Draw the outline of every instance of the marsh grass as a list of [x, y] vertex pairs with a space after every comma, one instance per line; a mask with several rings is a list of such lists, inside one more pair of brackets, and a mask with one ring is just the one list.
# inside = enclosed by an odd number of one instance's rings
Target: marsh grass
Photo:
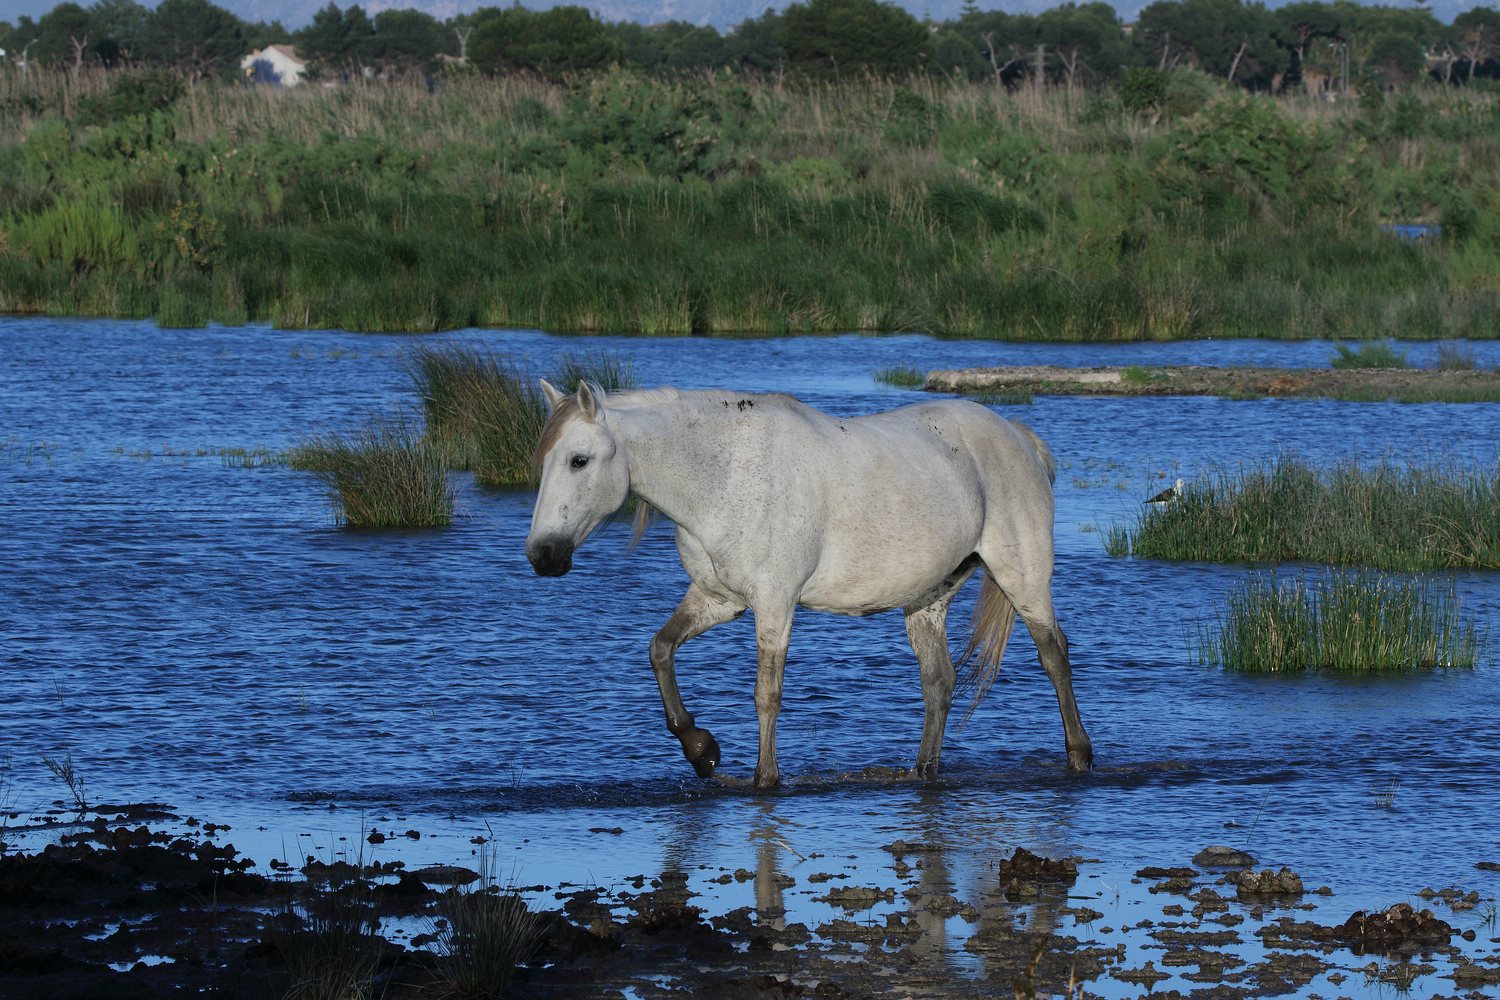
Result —
[[1032, 391], [1028, 389], [1012, 389], [1002, 391], [971, 393], [964, 394], [966, 399], [988, 406], [1032, 405], [1035, 401]]
[[[520, 486], [531, 482], [533, 452], [546, 417], [546, 406], [537, 381], [507, 359], [481, 348], [462, 344], [417, 347], [407, 358], [406, 369], [423, 406], [426, 441], [446, 458], [450, 468], [472, 471], [478, 483], [496, 486]], [[593, 382], [612, 392], [635, 385], [633, 368], [616, 354], [600, 351], [589, 353], [564, 353], [559, 360], [559, 370], [549, 379], [563, 391], [575, 391], [581, 381]]]
[[1443, 343], [1438, 345], [1436, 363], [1435, 367], [1441, 371], [1470, 371], [1475, 370], [1479, 367], [1477, 357], [1471, 345], [1465, 344]]
[[501, 884], [496, 878], [493, 853], [481, 847], [479, 881], [475, 888], [465, 892], [456, 887], [447, 891], [438, 904], [438, 915], [434, 921], [437, 952], [432, 962], [433, 992], [437, 997], [470, 1000], [481, 998], [502, 998], [508, 994], [519, 967], [535, 953], [541, 942], [544, 923], [511, 886]]
[[481, 348], [460, 344], [418, 347], [408, 358], [407, 370], [421, 402], [425, 423], [425, 442], [445, 456], [450, 468], [472, 471], [477, 481], [487, 485], [521, 485], [530, 481], [532, 454], [547, 414], [539, 386], [506, 359]]
[[874, 374], [874, 378], [877, 382], [898, 387], [911, 388], [920, 387], [925, 381], [926, 373], [911, 366], [893, 366], [879, 369]]
[[1369, 467], [1348, 461], [1322, 472], [1294, 455], [1282, 455], [1270, 463], [1219, 472], [1186, 485], [1180, 498], [1163, 508], [1144, 507], [1133, 526], [1112, 526], [1105, 535], [1106, 552], [1116, 556], [1231, 563], [1303, 561], [1411, 572], [1455, 568], [1500, 569], [1500, 466], [1482, 470], [1451, 465], [1399, 465], [1388, 460]]
[[1281, 673], [1324, 671], [1343, 673], [1397, 672], [1428, 668], [1473, 668], [1479, 643], [1474, 623], [1462, 615], [1453, 583], [1437, 584], [1423, 577], [1397, 578], [1369, 572], [1335, 572], [1309, 581], [1305, 576], [1279, 583], [1274, 574], [1254, 574], [1232, 591], [1214, 624], [1202, 627], [1198, 639], [1199, 662], [1235, 671]]
[[1373, 341], [1362, 344], [1357, 350], [1343, 343], [1335, 343], [1336, 353], [1330, 360], [1330, 367], [1337, 369], [1384, 369], [1408, 367], [1405, 353], [1396, 348], [1394, 344], [1387, 341]]
[[582, 382], [591, 382], [610, 392], [635, 387], [636, 381], [633, 366], [616, 353], [599, 350], [591, 352], [565, 352], [559, 357], [557, 370], [549, 380], [553, 385], [566, 393], [575, 393]]
[[[1294, 98], [1246, 102], [1215, 87], [1203, 89], [1192, 113], [1150, 122], [1121, 111], [1109, 92], [1001, 94], [989, 85], [926, 77], [813, 84], [726, 74], [663, 81], [621, 69], [558, 84], [517, 76], [448, 76], [437, 89], [420, 80], [285, 92], [201, 82], [146, 115], [79, 114], [115, 89], [110, 73], [0, 75], [0, 181], [0, 311], [157, 317], [166, 324], [269, 321], [279, 326], [418, 331], [479, 325], [652, 334], [921, 330], [945, 336], [1056, 340], [1125, 340], [1199, 336], [1493, 338], [1497, 254], [1490, 214], [1475, 209], [1469, 236], [1413, 250], [1372, 223], [1402, 207], [1433, 213], [1455, 197], [1485, 207], [1497, 197], [1493, 170], [1413, 172], [1407, 150], [1437, 162], [1494, 163], [1496, 94], [1413, 90], [1424, 126], [1397, 133], [1382, 119], [1354, 126], [1349, 109]], [[1303, 165], [1295, 184], [1266, 182]]]
[[290, 455], [291, 467], [314, 472], [329, 488], [337, 505], [336, 518], [340, 525], [356, 528], [404, 528], [442, 526], [452, 522], [455, 498], [449, 483], [443, 454], [420, 437], [403, 419], [380, 419], [348, 434], [332, 433], [312, 437]]

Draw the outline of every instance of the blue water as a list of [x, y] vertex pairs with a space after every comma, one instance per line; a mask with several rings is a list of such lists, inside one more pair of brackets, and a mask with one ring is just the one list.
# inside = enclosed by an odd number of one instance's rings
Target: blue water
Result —
[[[372, 416], [415, 409], [402, 362], [413, 338], [249, 327], [177, 331], [137, 322], [0, 318], [0, 804], [25, 814], [64, 794], [40, 758], [71, 756], [94, 801], [154, 800], [288, 830], [333, 807], [349, 825], [394, 816], [516, 844], [528, 879], [605, 879], [687, 863], [751, 867], [768, 823], [792, 845], [869, 864], [897, 836], [951, 844], [954, 881], [980, 877], [987, 857], [1013, 848], [1079, 852], [1127, 874], [1143, 864], [1182, 864], [1203, 845], [1229, 840], [1336, 890], [1341, 908], [1390, 904], [1426, 885], [1498, 886], [1474, 861], [1499, 860], [1500, 662], [1487, 629], [1478, 670], [1396, 678], [1238, 677], [1199, 666], [1191, 644], [1247, 568], [1110, 559], [1099, 533], [1172, 479], [1292, 450], [1319, 463], [1386, 457], [1494, 463], [1500, 455], [1500, 413], [1491, 405], [1408, 405], [1266, 400], [1045, 398], [1003, 411], [1033, 425], [1059, 458], [1055, 604], [1071, 642], [1077, 697], [1096, 750], [1095, 774], [1068, 777], [1054, 695], [1024, 635], [1011, 644], [1002, 680], [963, 730], [951, 725], [938, 786], [860, 778], [859, 771], [912, 765], [922, 720], [917, 675], [898, 613], [857, 620], [802, 612], [794, 629], [778, 743], [787, 792], [766, 798], [697, 782], [665, 728], [645, 646], [686, 588], [667, 524], [656, 524], [633, 554], [621, 523], [580, 549], [570, 576], [536, 579], [522, 552], [531, 506], [526, 492], [479, 489], [459, 475], [459, 520], [447, 529], [390, 533], [339, 530], [323, 487], [306, 472], [225, 463], [219, 449], [289, 448], [315, 432], [356, 428]], [[468, 331], [434, 337], [480, 343], [544, 373], [562, 352], [606, 349], [629, 361], [640, 383], [788, 391], [829, 410], [856, 415], [920, 398], [873, 381], [880, 367], [950, 368], [994, 364], [1243, 364], [1326, 367], [1332, 344], [1229, 341], [1099, 346], [948, 342], [915, 336], [759, 340], [558, 338], [534, 332]], [[685, 702], [723, 745], [725, 771], [747, 777], [754, 765], [753, 633], [745, 619], [688, 644], [678, 659]], [[1500, 576], [1475, 573], [1457, 577], [1464, 608], [1486, 626], [1500, 620]], [[1500, 365], [1500, 343], [1471, 345], [1481, 365]], [[1412, 363], [1432, 363], [1435, 345], [1411, 345]], [[598, 825], [627, 829], [616, 839], [586, 832]]]

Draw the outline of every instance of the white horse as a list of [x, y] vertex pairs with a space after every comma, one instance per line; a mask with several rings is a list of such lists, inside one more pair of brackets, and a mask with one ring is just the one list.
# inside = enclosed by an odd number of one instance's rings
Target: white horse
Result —
[[661, 389], [613, 393], [586, 384], [566, 396], [544, 380], [541, 384], [550, 412], [535, 452], [540, 484], [525, 552], [539, 576], [568, 573], [574, 550], [633, 494], [675, 522], [678, 552], [692, 583], [678, 607], [649, 645], [669, 729], [700, 776], [709, 777], [721, 760], [718, 744], [684, 707], [676, 683], [673, 658], [684, 642], [753, 608], [759, 661], [755, 693], [760, 735], [755, 787], [773, 787], [779, 780], [775, 735], [792, 620], [797, 605], [856, 616], [901, 607], [921, 675], [926, 715], [915, 771], [934, 776], [957, 677], [946, 637], [946, 614], [956, 593], [979, 565], [986, 570], [966, 659], [977, 653], [975, 702], [993, 681], [1018, 611], [1056, 690], [1071, 770], [1089, 770], [1093, 751], [1075, 705], [1066, 640], [1055, 619], [1051, 597], [1054, 463], [1047, 447], [1030, 429], [967, 400], [933, 401], [859, 418], [830, 417], [789, 396]]

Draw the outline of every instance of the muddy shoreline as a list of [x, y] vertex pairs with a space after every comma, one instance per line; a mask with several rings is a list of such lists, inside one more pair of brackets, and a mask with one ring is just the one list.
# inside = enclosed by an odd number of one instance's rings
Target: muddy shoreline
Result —
[[[512, 886], [538, 915], [539, 946], [516, 979], [527, 997], [783, 997], [1134, 996], [1237, 998], [1289, 995], [1354, 996], [1421, 986], [1425, 995], [1481, 998], [1500, 990], [1500, 953], [1493, 899], [1500, 863], [1480, 861], [1471, 886], [1411, 889], [1392, 871], [1389, 907], [1366, 912], [1339, 905], [1337, 887], [1305, 885], [1297, 873], [1226, 847], [1209, 847], [1193, 857], [1131, 860], [1128, 885], [1090, 876], [1110, 859], [1047, 856], [996, 844], [991, 877], [978, 893], [953, 886], [940, 844], [898, 839], [882, 847], [886, 862], [875, 872], [768, 837], [758, 850], [755, 870], [682, 865], [597, 884]], [[98, 807], [82, 817], [55, 816], [30, 851], [0, 851], [0, 998], [155, 998], [208, 990], [218, 997], [310, 996], [308, 954], [323, 963], [340, 950], [363, 949], [373, 995], [398, 998], [441, 994], [444, 907], [481, 884], [487, 848], [480, 836], [461, 864], [407, 865], [399, 844], [420, 840], [420, 830], [373, 830], [333, 855], [286, 860], [245, 858], [233, 845], [235, 831], [158, 804]], [[353, 928], [327, 916], [353, 899], [361, 916]], [[826, 914], [809, 920], [807, 899]], [[371, 861], [376, 845], [394, 858]]]
[[1268, 398], [1314, 398], [1411, 401], [1462, 401], [1500, 398], [1500, 371], [1480, 369], [1454, 371], [1410, 368], [1318, 369], [1224, 366], [1128, 366], [1072, 367], [1035, 365], [929, 371], [922, 386], [926, 391], [969, 394], [1029, 392], [1038, 395], [1143, 396], [1188, 395], [1251, 399]]

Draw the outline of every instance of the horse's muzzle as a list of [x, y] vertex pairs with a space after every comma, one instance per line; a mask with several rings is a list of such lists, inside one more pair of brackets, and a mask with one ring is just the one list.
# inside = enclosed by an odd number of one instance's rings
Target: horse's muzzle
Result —
[[541, 576], [561, 576], [567, 573], [571, 568], [574, 546], [570, 540], [545, 540], [528, 545], [527, 556], [537, 574]]

